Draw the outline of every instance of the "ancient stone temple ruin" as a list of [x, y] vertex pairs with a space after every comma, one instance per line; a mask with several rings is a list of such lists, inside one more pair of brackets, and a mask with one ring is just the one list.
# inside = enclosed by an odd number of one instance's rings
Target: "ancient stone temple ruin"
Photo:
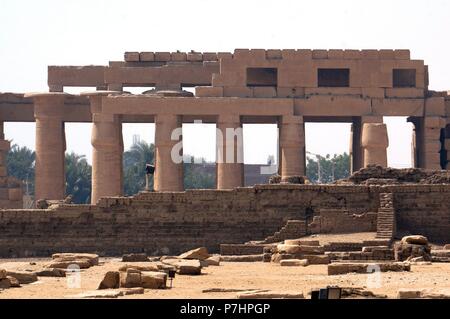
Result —
[[[159, 233], [164, 239], [164, 246], [176, 251], [201, 244], [216, 249], [218, 243], [236, 242], [267, 237], [281, 228], [290, 219], [303, 220], [305, 228], [320, 211], [341, 221], [349, 219], [348, 210], [368, 215], [360, 220], [362, 229], [377, 230], [377, 213], [385, 193], [394, 194], [393, 205], [403, 214], [397, 218], [397, 227], [420, 230], [437, 239], [449, 239], [448, 199], [438, 203], [430, 222], [416, 217], [425, 212], [432, 198], [449, 197], [450, 186], [396, 185], [389, 186], [295, 185], [288, 184], [243, 188], [243, 162], [217, 162], [217, 190], [183, 192], [183, 165], [171, 161], [171, 151], [180, 140], [172, 140], [171, 133], [183, 124], [200, 120], [204, 123], [215, 123], [223, 132], [227, 128], [239, 128], [246, 123], [277, 123], [279, 130], [279, 171], [282, 181], [288, 181], [289, 177], [305, 175], [305, 122], [347, 122], [352, 124], [350, 148], [352, 172], [372, 164], [386, 167], [388, 140], [383, 116], [404, 116], [415, 125], [411, 151], [414, 167], [439, 170], [450, 168], [448, 162], [450, 147], [450, 96], [445, 93], [428, 90], [428, 68], [422, 60], [411, 60], [409, 50], [261, 50], [236, 49], [234, 53], [162, 52], [126, 52], [124, 61], [114, 61], [105, 66], [48, 66], [49, 92], [21, 94], [0, 93], [0, 122], [36, 122], [36, 158], [35, 199], [61, 199], [65, 197], [64, 164], [65, 140], [64, 124], [70, 122], [93, 122], [92, 135], [93, 168], [92, 177], [92, 205], [59, 205], [50, 215], [38, 210], [32, 213], [2, 211], [2, 219], [10, 222], [10, 228], [1, 233], [8, 237], [21, 228], [23, 244], [19, 250], [2, 248], [0, 255], [19, 255], [54, 251], [44, 244], [27, 238], [26, 227], [39, 225], [61, 252], [69, 246], [112, 253], [145, 249], [159, 249], [155, 240]], [[122, 123], [155, 123], [155, 193], [142, 193], [132, 198], [122, 197]], [[243, 142], [238, 141], [231, 147], [225, 143], [218, 143], [217, 152], [224, 156], [231, 150], [234, 156], [242, 152]], [[86, 87], [87, 94], [71, 95], [63, 92], [66, 87]], [[138, 95], [127, 93], [129, 87], [148, 87], [148, 91]], [[424, 199], [423, 207], [411, 203], [411, 196]], [[139, 222], [147, 223], [152, 230], [139, 231]], [[91, 229], [95, 235], [78, 236]], [[183, 88], [195, 88], [195, 94], [188, 92]], [[16, 197], [16, 191], [10, 192], [8, 196]], [[70, 234], [78, 238], [76, 245]]]

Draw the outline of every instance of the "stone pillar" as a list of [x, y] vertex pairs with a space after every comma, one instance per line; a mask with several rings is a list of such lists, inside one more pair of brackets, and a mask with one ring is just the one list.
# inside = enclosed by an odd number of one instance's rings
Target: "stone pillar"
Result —
[[111, 91], [95, 91], [81, 94], [89, 96], [91, 105], [92, 121], [92, 133], [91, 137], [92, 151], [92, 184], [91, 203], [96, 204], [101, 197], [118, 196], [122, 195], [123, 189], [123, 171], [122, 167], [123, 151], [122, 126], [120, 116], [111, 114], [106, 114], [102, 112], [102, 101], [103, 97], [117, 92]]
[[302, 176], [306, 175], [305, 162], [305, 133], [303, 117], [297, 116], [283, 116], [281, 120], [280, 132], [281, 166], [281, 177], [282, 181], [285, 180], [291, 176]]
[[64, 103], [67, 93], [36, 93], [26, 94], [25, 97], [31, 97], [34, 101], [34, 113], [36, 121], [36, 142], [35, 187], [35, 200], [44, 199], [64, 199], [65, 195], [65, 151], [66, 149], [64, 123]]
[[[167, 114], [159, 114], [155, 116], [155, 164], [154, 187], [155, 191], [183, 191], [184, 189], [182, 153], [182, 124], [181, 117], [177, 115]], [[172, 135], [177, 139], [172, 140]]]
[[242, 187], [244, 184], [244, 170], [243, 147], [243, 137], [242, 124], [239, 115], [223, 115], [219, 115], [217, 122], [216, 137], [216, 163], [217, 189], [232, 189], [238, 187]]
[[353, 121], [351, 127], [351, 134], [350, 139], [351, 137], [349, 153], [351, 160], [351, 172], [354, 172], [364, 167], [364, 152], [361, 144], [362, 136], [362, 128], [365, 123], [383, 123], [383, 117], [379, 116], [364, 116], [360, 117], [356, 117]]
[[385, 124], [379, 123], [366, 123], [363, 125], [362, 136], [362, 146], [364, 150], [364, 166], [366, 167], [369, 165], [380, 165], [387, 168], [387, 148], [389, 144], [388, 139], [387, 128]]
[[441, 135], [441, 131], [445, 126], [445, 119], [441, 117], [426, 117], [423, 119], [422, 136], [422, 146], [419, 152], [421, 153], [422, 161], [423, 168], [430, 169], [442, 169], [441, 164], [441, 152], [442, 148]]

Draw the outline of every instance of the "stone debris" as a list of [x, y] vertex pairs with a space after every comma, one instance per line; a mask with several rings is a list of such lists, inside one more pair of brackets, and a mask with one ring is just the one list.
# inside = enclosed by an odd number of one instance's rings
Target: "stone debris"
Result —
[[178, 258], [183, 259], [190, 259], [205, 260], [210, 257], [207, 248], [203, 247], [199, 247], [201, 248], [194, 249], [184, 253], [178, 256]]
[[5, 279], [7, 275], [6, 272], [6, 270], [2, 269], [0, 269], [0, 280], [3, 279]]
[[11, 288], [11, 281], [7, 278], [2, 278], [4, 279], [0, 279], [0, 289], [7, 289]]
[[20, 284], [27, 284], [35, 282], [39, 279], [38, 278], [35, 272], [15, 271], [7, 271], [6, 274], [7, 276], [16, 278], [18, 280]]
[[417, 299], [421, 298], [430, 299], [450, 299], [450, 288], [432, 289], [420, 288], [422, 289], [412, 288], [400, 288], [397, 293], [397, 299]]
[[122, 272], [120, 272], [120, 287], [123, 288], [130, 288], [141, 287], [142, 285], [141, 277], [141, 273], [139, 270], [133, 269], [127, 269], [126, 271]]
[[202, 293], [218, 293], [237, 292], [266, 292], [269, 290], [257, 289], [245, 289], [227, 288], [207, 288], [209, 289], [204, 289], [203, 288]]
[[98, 290], [109, 289], [116, 289], [120, 287], [120, 272], [118, 271], [108, 271], [105, 275], [98, 288]]
[[360, 273], [367, 274], [379, 269], [380, 272], [385, 272], [392, 271], [396, 272], [403, 271], [410, 271], [410, 263], [406, 262], [378, 263], [343, 263], [339, 262], [337, 263], [332, 263], [328, 265], [328, 275], [338, 275], [352, 273]]
[[12, 288], [21, 287], [21, 284], [18, 279], [14, 278], [16, 277], [7, 276], [7, 278], [5, 279], [9, 280], [10, 284], [11, 289]]
[[304, 255], [303, 258], [305, 258], [308, 262], [310, 265], [314, 265], [329, 264], [330, 262], [330, 257], [327, 255]]
[[146, 266], [138, 265], [130, 265], [126, 264], [126, 265], [120, 267], [119, 270], [119, 271], [123, 272], [128, 270], [126, 269], [133, 269], [141, 271], [157, 271], [160, 269], [159, 265], [161, 264], [159, 263], [151, 263], [153, 264], [145, 265]]
[[97, 299], [95, 298], [104, 299], [116, 298], [127, 295], [140, 294], [144, 294], [145, 289], [141, 288], [131, 288], [127, 289], [118, 289], [98, 290], [90, 291], [71, 296], [68, 297], [70, 298], [83, 299]]
[[280, 261], [280, 266], [301, 266], [305, 267], [309, 265], [309, 263], [307, 259], [299, 260], [301, 259], [286, 259]]
[[219, 256], [212, 256], [208, 258], [205, 261], [208, 267], [209, 266], [220, 266], [221, 257]]
[[66, 277], [66, 273], [64, 269], [56, 268], [46, 268], [36, 272], [36, 275], [39, 277]]
[[415, 258], [419, 257], [423, 257], [423, 261], [432, 261], [431, 252], [431, 248], [426, 237], [418, 235], [404, 236], [401, 241], [394, 244], [394, 255], [396, 261], [409, 261]]
[[285, 240], [284, 243], [286, 245], [297, 245], [314, 246], [320, 246], [319, 240], [314, 240], [296, 239], [288, 239], [290, 240]]
[[148, 254], [142, 253], [138, 254], [134, 253], [130, 254], [127, 254], [122, 256], [122, 262], [145, 262], [150, 261], [147, 255]]
[[222, 255], [220, 259], [221, 261], [226, 262], [262, 262], [263, 260], [263, 254], [260, 254], [256, 255]]
[[76, 264], [80, 269], [86, 269], [99, 264], [99, 256], [95, 254], [61, 253], [57, 254], [52, 254], [52, 262], [45, 267], [50, 268], [55, 268], [66, 269]]
[[246, 292], [238, 293], [236, 297], [238, 299], [304, 299], [304, 294], [301, 292], [287, 292], [269, 291], [257, 292], [253, 291], [250, 291]]
[[343, 287], [341, 291], [341, 294], [342, 298], [352, 298], [356, 297], [373, 298], [379, 298], [383, 299], [387, 298], [387, 295], [381, 294], [376, 294], [371, 291], [367, 290], [363, 288], [355, 287]]
[[141, 280], [142, 286], [143, 288], [152, 289], [165, 289], [166, 287], [167, 278], [167, 274], [162, 272], [142, 272], [141, 275]]

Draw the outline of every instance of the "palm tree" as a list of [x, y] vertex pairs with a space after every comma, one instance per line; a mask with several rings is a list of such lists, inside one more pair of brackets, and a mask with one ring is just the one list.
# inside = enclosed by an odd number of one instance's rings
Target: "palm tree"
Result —
[[92, 169], [86, 159], [84, 155], [80, 155], [73, 153], [66, 154], [65, 158], [66, 170], [66, 195], [72, 195], [72, 199], [74, 203], [80, 204], [89, 203], [91, 194], [91, 179]]
[[[155, 149], [154, 144], [148, 143], [144, 141], [140, 141], [133, 144], [129, 150], [124, 153], [123, 159], [124, 181], [124, 193], [127, 195], [133, 195], [145, 189], [145, 179], [146, 169], [145, 171], [146, 164], [150, 164], [154, 163], [154, 157]], [[152, 178], [149, 182], [151, 189], [153, 186], [153, 181]]]
[[30, 195], [34, 194], [34, 183], [35, 161], [35, 152], [26, 147], [21, 147], [15, 143], [9, 151], [6, 158], [7, 170], [9, 176], [13, 176], [20, 180], [25, 182], [27, 187], [26, 192], [27, 190]]

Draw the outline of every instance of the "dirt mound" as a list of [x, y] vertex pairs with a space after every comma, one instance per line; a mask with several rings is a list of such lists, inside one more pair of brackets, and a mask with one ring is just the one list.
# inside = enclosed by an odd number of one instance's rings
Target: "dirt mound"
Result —
[[385, 184], [408, 183], [433, 184], [450, 184], [450, 171], [442, 170], [434, 170], [415, 168], [400, 169], [392, 168], [387, 168], [380, 166], [373, 165], [361, 169], [352, 174], [348, 179], [340, 180], [338, 183], [368, 184]]

